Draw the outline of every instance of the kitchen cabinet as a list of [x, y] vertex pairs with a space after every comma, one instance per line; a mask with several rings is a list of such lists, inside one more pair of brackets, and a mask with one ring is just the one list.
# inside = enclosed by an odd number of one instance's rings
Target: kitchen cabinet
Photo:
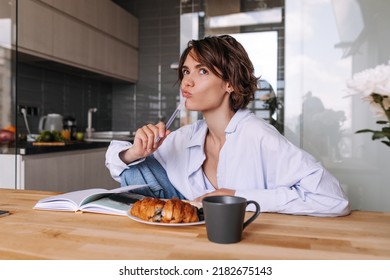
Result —
[[[45, 190], [62, 192], [66, 192], [83, 189], [101, 187], [106, 188], [119, 187], [119, 183], [113, 180], [108, 170], [105, 166], [105, 156], [106, 148], [100, 148], [94, 149], [52, 153], [48, 153], [33, 155], [17, 155], [15, 165], [15, 155], [0, 155], [0, 164], [5, 167], [12, 165], [12, 167], [17, 166], [17, 172], [6, 176], [5, 178], [0, 178], [0, 188], [10, 188], [34, 190]], [[13, 184], [16, 177], [16, 188]]]
[[109, 73], [114, 73], [116, 76], [124, 78], [125, 77], [129, 77], [138, 76], [138, 57], [135, 50], [132, 48], [115, 40], [109, 39], [109, 37], [106, 41], [107, 56], [106, 58], [107, 64], [107, 68]]
[[108, 60], [110, 51], [107, 45], [108, 38], [102, 33], [95, 30], [91, 30], [88, 33], [88, 38], [87, 44], [89, 52], [88, 51], [87, 64], [88, 66], [94, 69], [105, 69], [105, 71], [109, 72], [108, 67]]
[[128, 45], [135, 47], [138, 47], [138, 19], [120, 7], [110, 0], [66, 0], [68, 1], [60, 0], [41, 0], [39, 1], [44, 2], [54, 8], [76, 19], [121, 41]]
[[29, 0], [18, 1], [18, 46], [22, 51], [40, 56], [52, 56], [53, 52], [53, 41], [51, 37], [53, 33], [53, 14], [50, 10], [43, 7], [37, 2]]
[[108, 76], [135, 83], [138, 79], [138, 20], [132, 15], [121, 8], [111, 1], [107, 0], [96, 1], [92, 0], [73, 0], [69, 1], [49, 0], [26, 0], [20, 1], [19, 8], [18, 47], [19, 51], [47, 59], [99, 73]]
[[73, 20], [73, 19], [55, 11], [52, 12], [54, 25], [53, 23], [52, 41], [53, 39], [53, 51], [52, 55], [71, 64], [79, 64], [79, 66], [88, 66], [88, 61], [87, 57], [88, 53], [88, 36], [89, 28], [77, 21]]

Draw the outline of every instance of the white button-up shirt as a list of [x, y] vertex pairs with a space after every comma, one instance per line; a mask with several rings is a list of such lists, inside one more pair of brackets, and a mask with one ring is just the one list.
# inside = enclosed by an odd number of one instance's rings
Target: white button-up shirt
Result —
[[[292, 144], [272, 126], [246, 109], [237, 111], [225, 130], [226, 136], [226, 141], [220, 152], [217, 173], [218, 188], [236, 189], [236, 196], [244, 197], [248, 200], [254, 200], [259, 203], [262, 212], [273, 212], [304, 215], [329, 216], [347, 215], [350, 211], [348, 201], [337, 179], [330, 174], [326, 169], [310, 155]], [[191, 125], [184, 126], [168, 135], [163, 144], [154, 153], [155, 158], [159, 161], [166, 171], [171, 182], [187, 199], [192, 200], [214, 190], [207, 182], [203, 172], [202, 166], [205, 159], [204, 144], [208, 128], [205, 120], [200, 120]], [[106, 164], [115, 180], [120, 181], [119, 176], [125, 169], [129, 168], [119, 157], [119, 152], [131, 147], [131, 143], [123, 141], [112, 141], [106, 153]]]

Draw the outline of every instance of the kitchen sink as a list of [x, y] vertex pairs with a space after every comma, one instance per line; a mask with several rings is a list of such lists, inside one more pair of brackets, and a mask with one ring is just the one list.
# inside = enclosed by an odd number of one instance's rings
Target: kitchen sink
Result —
[[92, 133], [90, 138], [86, 137], [84, 141], [91, 142], [109, 142], [112, 140], [124, 140], [129, 141], [133, 139], [130, 132], [128, 131], [97, 131]]

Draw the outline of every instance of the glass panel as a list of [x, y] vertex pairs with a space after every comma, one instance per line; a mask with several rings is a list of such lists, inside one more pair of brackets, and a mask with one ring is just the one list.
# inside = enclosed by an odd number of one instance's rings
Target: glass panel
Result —
[[[264, 88], [256, 93], [256, 100], [250, 104], [250, 108], [258, 115], [270, 120], [279, 130], [283, 131], [283, 117], [284, 65], [284, 17], [283, 12], [284, 0], [227, 0], [222, 3], [217, 1], [207, 0], [181, 0], [181, 52], [183, 51], [189, 40], [202, 38], [209, 35], [229, 34], [241, 42], [247, 51], [254, 65], [256, 76], [261, 77]], [[186, 112], [184, 109], [181, 113], [181, 124], [191, 123], [202, 116], [195, 112]], [[271, 100], [263, 101], [264, 96], [273, 96]]]
[[15, 1], [5, 0], [0, 0], [0, 171], [0, 188], [16, 188], [16, 171], [15, 167], [16, 155], [15, 143], [16, 133], [15, 113], [14, 110], [15, 104], [13, 80], [15, 68], [14, 49], [15, 43], [14, 43], [15, 11], [16, 13]]
[[276, 125], [274, 121], [277, 119], [277, 104], [272, 104], [274, 100], [276, 102], [276, 94], [274, 90], [277, 88], [277, 51], [278, 47], [277, 32], [273, 31], [267, 32], [257, 32], [230, 34], [232, 36], [236, 38], [245, 48], [255, 68], [255, 75], [261, 78], [259, 85], [260, 90], [255, 93], [255, 99], [248, 107], [258, 116], [268, 121], [272, 124]]
[[12, 7], [9, 1], [1, 0], [0, 3], [0, 101], [0, 129], [10, 125], [13, 123], [12, 113], [11, 108], [12, 110], [12, 92], [11, 88], [12, 82], [12, 68], [11, 70], [12, 62], [12, 43], [11, 39], [12, 33], [12, 17], [11, 9]]
[[[219, 1], [181, 0], [182, 19], [186, 15], [192, 31], [180, 36], [187, 42], [190, 38], [198, 39], [205, 35], [220, 34], [235, 34], [278, 31], [276, 87], [270, 82], [278, 98], [276, 108], [282, 107], [277, 117], [281, 132], [294, 143], [312, 154], [325, 165], [328, 170], [338, 178], [349, 197], [353, 209], [380, 211], [390, 211], [389, 201], [390, 195], [388, 167], [390, 163], [390, 148], [377, 140], [373, 141], [369, 133], [356, 134], [357, 130], [366, 128], [380, 130], [384, 125], [376, 123], [378, 119], [373, 113], [368, 102], [363, 101], [359, 95], [351, 95], [346, 83], [354, 74], [381, 64], [387, 64], [390, 58], [390, 41], [388, 37], [390, 2], [385, 0], [372, 1], [364, 0], [325, 1], [302, 0], [270, 1], [226, 0], [222, 6]], [[247, 20], [235, 21], [241, 17], [263, 9], [275, 9], [277, 16], [266, 24]], [[255, 100], [252, 108], [260, 108], [265, 104]], [[265, 111], [258, 111], [258, 115], [265, 118], [269, 116]], [[258, 98], [265, 93], [257, 92]], [[277, 19], [280, 14], [281, 22]]]
[[390, 148], [377, 140], [373, 141], [369, 133], [355, 134], [357, 130], [365, 128], [380, 129], [384, 126], [376, 124], [377, 120], [369, 107], [369, 103], [361, 99], [360, 95], [351, 95], [346, 82], [357, 72], [374, 67], [379, 64], [387, 64], [390, 57], [390, 41], [385, 27], [390, 25], [389, 13], [390, 9], [390, 2], [385, 0], [371, 1], [360, 1], [354, 0], [336, 1], [286, 0], [286, 84], [285, 107], [285, 136], [312, 154], [319, 160], [339, 179], [348, 195], [353, 209], [384, 211], [390, 211], [390, 195], [388, 166], [390, 166]]
[[276, 23], [280, 23], [282, 20], [281, 8], [276, 8], [272, 9], [259, 11], [252, 11], [236, 13], [225, 15], [208, 17], [205, 23], [206, 30], [207, 29], [222, 28], [238, 26], [248, 26], [262, 24]]

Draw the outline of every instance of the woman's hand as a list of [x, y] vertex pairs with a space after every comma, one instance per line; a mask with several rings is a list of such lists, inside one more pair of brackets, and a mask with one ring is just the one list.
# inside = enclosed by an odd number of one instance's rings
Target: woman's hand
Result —
[[203, 198], [210, 196], [216, 196], [227, 195], [234, 196], [236, 191], [231, 189], [221, 188], [206, 194], [195, 199], [195, 201], [200, 202], [202, 202]]
[[127, 150], [120, 153], [120, 159], [127, 164], [150, 155], [162, 144], [166, 137], [171, 132], [166, 129], [164, 122], [160, 122], [157, 125], [149, 124], [142, 127], [137, 130], [135, 135], [132, 147]]

